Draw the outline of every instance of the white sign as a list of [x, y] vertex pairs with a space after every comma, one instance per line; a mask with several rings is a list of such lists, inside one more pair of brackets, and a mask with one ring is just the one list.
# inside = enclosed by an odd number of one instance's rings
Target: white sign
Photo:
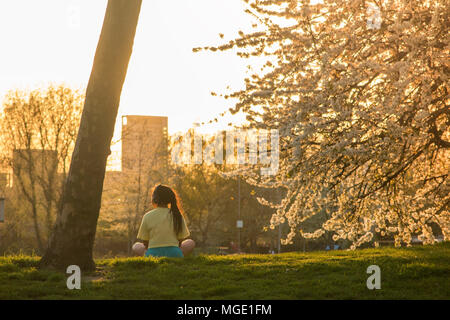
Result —
[[243, 228], [243, 220], [237, 220], [237, 228]]

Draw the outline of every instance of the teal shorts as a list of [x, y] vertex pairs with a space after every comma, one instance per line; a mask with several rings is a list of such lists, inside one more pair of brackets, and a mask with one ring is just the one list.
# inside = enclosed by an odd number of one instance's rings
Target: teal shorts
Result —
[[162, 247], [150, 248], [146, 251], [145, 256], [147, 257], [151, 256], [156, 257], [180, 257], [180, 258], [184, 257], [182, 252], [180, 248], [177, 246], [168, 246], [166, 247]]

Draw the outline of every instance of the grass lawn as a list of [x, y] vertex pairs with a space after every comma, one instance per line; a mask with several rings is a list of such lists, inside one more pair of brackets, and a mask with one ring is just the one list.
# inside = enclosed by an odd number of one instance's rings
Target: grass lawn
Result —
[[[170, 258], [124, 258], [97, 260], [98, 272], [84, 275], [81, 290], [68, 290], [66, 286], [66, 274], [36, 268], [39, 257], [19, 256], [0, 257], [0, 299], [450, 299], [450, 242], [430, 246], [420, 246], [408, 248], [385, 248], [345, 251], [302, 253], [286, 253], [278, 255], [232, 255], [228, 256], [202, 255], [182, 259]], [[381, 290], [367, 290], [366, 281], [370, 275], [366, 273], [367, 267], [374, 264], [381, 268]]]

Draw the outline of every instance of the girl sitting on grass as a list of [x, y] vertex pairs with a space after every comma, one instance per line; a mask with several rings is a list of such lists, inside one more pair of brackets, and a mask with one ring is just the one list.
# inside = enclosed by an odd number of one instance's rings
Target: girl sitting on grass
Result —
[[184, 241], [190, 234], [181, 211], [177, 195], [170, 187], [159, 184], [153, 189], [152, 198], [152, 204], [155, 208], [144, 215], [137, 237], [144, 243], [140, 245], [142, 252], [136, 244], [133, 246], [133, 250], [139, 255], [151, 256], [158, 257], [184, 257], [191, 253], [195, 246], [194, 241], [189, 239]]

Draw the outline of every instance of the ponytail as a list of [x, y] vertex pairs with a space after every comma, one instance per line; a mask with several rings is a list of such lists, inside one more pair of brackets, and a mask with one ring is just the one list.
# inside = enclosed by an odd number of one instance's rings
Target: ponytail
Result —
[[172, 214], [173, 219], [173, 223], [174, 231], [176, 235], [180, 234], [182, 230], [182, 225], [183, 221], [182, 220], [182, 216], [181, 212], [178, 207], [176, 196], [177, 195], [173, 194], [174, 196], [172, 201], [171, 202], [171, 206], [170, 210]]
[[182, 213], [179, 207], [176, 193], [170, 187], [159, 184], [154, 188], [152, 196], [152, 202], [161, 205], [166, 205], [170, 203], [170, 211], [172, 215], [174, 232], [177, 236], [182, 230], [182, 223], [183, 225]]

